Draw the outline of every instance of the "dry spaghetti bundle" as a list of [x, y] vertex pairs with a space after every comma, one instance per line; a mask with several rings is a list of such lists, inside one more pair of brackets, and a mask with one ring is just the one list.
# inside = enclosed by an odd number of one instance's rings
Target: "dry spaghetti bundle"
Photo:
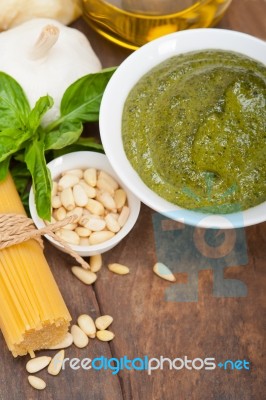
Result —
[[[0, 326], [8, 347], [14, 356], [20, 355], [31, 354], [36, 350], [48, 347], [61, 341], [67, 332], [71, 318], [63, 299], [45, 258], [40, 244], [32, 239], [25, 242], [0, 250], [0, 302], [1, 306], [0, 321]], [[0, 214], [8, 213], [25, 214], [25, 212], [10, 174], [4, 181], [0, 182]]]

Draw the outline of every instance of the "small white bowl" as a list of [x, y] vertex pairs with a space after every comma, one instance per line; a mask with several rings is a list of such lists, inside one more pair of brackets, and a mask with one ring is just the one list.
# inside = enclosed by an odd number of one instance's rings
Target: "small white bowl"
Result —
[[170, 57], [183, 53], [207, 49], [225, 50], [238, 52], [266, 64], [266, 42], [246, 34], [229, 30], [217, 29], [194, 29], [170, 34], [155, 40], [143, 46], [128, 57], [118, 68], [110, 80], [104, 93], [100, 110], [100, 135], [105, 152], [113, 168], [124, 184], [144, 203], [154, 210], [174, 220], [180, 221], [190, 225], [207, 228], [217, 228], [226, 229], [235, 228], [257, 224], [266, 220], [266, 202], [241, 212], [217, 215], [183, 209], [165, 200], [146, 186], [128, 160], [123, 147], [121, 125], [124, 103], [130, 91], [143, 75], [157, 65]]
[[[51, 173], [52, 179], [55, 180], [65, 171], [78, 168], [85, 169], [91, 167], [105, 171], [113, 177], [125, 191], [127, 195], [127, 199], [130, 210], [130, 213], [128, 219], [125, 224], [118, 233], [116, 233], [114, 237], [102, 243], [96, 245], [86, 246], [68, 245], [81, 256], [89, 256], [106, 252], [118, 244], [130, 231], [133, 227], [138, 217], [140, 209], [140, 202], [125, 186], [117, 175], [113, 170], [106, 156], [100, 153], [87, 151], [82, 152], [75, 152], [67, 154], [55, 159], [49, 163], [47, 165]], [[39, 229], [46, 226], [43, 220], [38, 216], [35, 204], [33, 190], [31, 187], [29, 199], [29, 205], [31, 216], [35, 224]], [[62, 251], [65, 251], [62, 245], [54, 240], [53, 238], [48, 235], [44, 236], [56, 247]]]

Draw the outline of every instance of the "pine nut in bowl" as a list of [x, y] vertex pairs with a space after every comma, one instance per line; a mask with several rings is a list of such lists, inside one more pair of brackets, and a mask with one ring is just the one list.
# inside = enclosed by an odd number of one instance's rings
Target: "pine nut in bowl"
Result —
[[[114, 171], [105, 155], [97, 152], [84, 151], [67, 154], [55, 159], [47, 164], [53, 180], [52, 201], [52, 222], [61, 221], [71, 215], [77, 215], [75, 221], [58, 230], [57, 234], [81, 257], [104, 253], [118, 244], [132, 229], [138, 217], [140, 209], [140, 201], [128, 190]], [[31, 216], [38, 229], [45, 227], [47, 223], [38, 216], [36, 209], [33, 190], [30, 190], [29, 205]], [[64, 247], [48, 234], [44, 236], [61, 251], [65, 251]]]
[[154, 210], [172, 219], [197, 227], [221, 229], [229, 229], [252, 225], [265, 221], [266, 217], [265, 133], [266, 103], [266, 42], [243, 33], [221, 29], [194, 29], [170, 34], [150, 42], [132, 53], [116, 70], [105, 89], [100, 110], [100, 135], [105, 152], [112, 166], [124, 184], [144, 203]]

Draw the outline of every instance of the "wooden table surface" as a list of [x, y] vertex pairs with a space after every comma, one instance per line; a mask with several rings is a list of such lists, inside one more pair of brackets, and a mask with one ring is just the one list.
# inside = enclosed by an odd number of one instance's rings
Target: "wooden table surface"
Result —
[[[169, 369], [169, 363], [165, 361], [164, 370], [156, 369], [149, 375], [147, 371], [123, 370], [114, 375], [110, 370], [74, 370], [68, 367], [56, 377], [49, 376], [45, 370], [37, 374], [47, 382], [46, 391], [38, 392], [29, 386], [25, 369], [26, 357], [13, 359], [1, 336], [0, 400], [45, 399], [136, 400], [264, 400], [266, 391], [264, 378], [265, 364], [263, 354], [265, 350], [266, 222], [237, 232], [239, 242], [243, 243], [246, 234], [247, 258], [243, 247], [233, 258], [215, 268], [212, 263], [205, 265], [188, 260], [187, 249], [191, 244], [189, 237], [192, 231], [187, 227], [179, 232], [179, 264], [173, 269], [177, 279], [176, 285], [169, 283], [154, 275], [151, 268], [157, 260], [156, 243], [167, 256], [169, 241], [174, 231], [166, 231], [154, 228], [160, 217], [147, 207], [142, 205], [139, 219], [131, 233], [114, 249], [103, 255], [104, 265], [94, 286], [85, 286], [72, 275], [70, 270], [73, 260], [46, 243], [45, 253], [74, 321], [81, 313], [88, 313], [93, 317], [109, 313], [114, 319], [112, 330], [116, 336], [112, 342], [107, 343], [91, 340], [87, 348], [80, 350], [73, 346], [66, 350], [66, 357], [79, 359], [100, 357], [119, 358], [126, 356], [130, 359], [147, 356], [151, 358], [167, 357], [172, 360], [178, 358], [215, 358], [216, 365], [227, 361], [246, 360], [250, 369], [216, 368], [212, 370]], [[218, 27], [245, 32], [266, 40], [266, 0], [234, 0], [231, 6]], [[86, 34], [104, 66], [117, 65], [131, 53], [107, 41], [89, 28], [82, 19], [72, 24]], [[130, 266], [130, 275], [118, 277], [107, 270], [106, 265], [111, 262], [118, 262]], [[198, 367], [202, 361], [198, 360], [194, 364]], [[181, 365], [178, 359], [175, 365]]]

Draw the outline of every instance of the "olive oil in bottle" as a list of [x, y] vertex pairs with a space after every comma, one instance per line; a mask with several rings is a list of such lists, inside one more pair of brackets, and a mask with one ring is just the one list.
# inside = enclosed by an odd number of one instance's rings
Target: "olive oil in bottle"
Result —
[[220, 20], [232, 0], [131, 0], [83, 0], [83, 15], [85, 19], [95, 30], [108, 39], [120, 45], [131, 49], [135, 49], [152, 40], [161, 36], [181, 30], [213, 26]]

